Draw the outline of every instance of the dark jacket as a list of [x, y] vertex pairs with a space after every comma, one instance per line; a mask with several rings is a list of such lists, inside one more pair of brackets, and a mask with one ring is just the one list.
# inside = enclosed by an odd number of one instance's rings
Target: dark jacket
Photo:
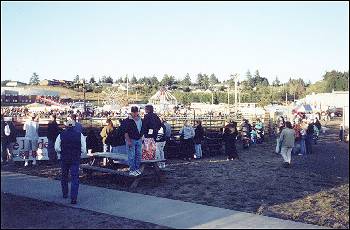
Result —
[[195, 130], [195, 134], [194, 139], [195, 144], [201, 144], [201, 143], [204, 138], [204, 130], [202, 126], [203, 125], [198, 125]]
[[237, 152], [236, 147], [236, 138], [238, 133], [236, 132], [232, 132], [229, 130], [225, 129], [225, 131], [223, 135], [223, 140], [225, 144], [225, 149], [226, 153], [235, 153]]
[[306, 133], [308, 136], [312, 136], [314, 132], [313, 123], [310, 124], [309, 123], [306, 131]]
[[47, 136], [48, 140], [55, 141], [60, 132], [60, 130], [56, 121], [51, 121], [48, 125], [48, 132]]
[[[158, 131], [160, 128], [162, 123], [161, 122], [160, 118], [154, 113], [149, 113], [144, 116], [142, 134], [143, 134], [145, 138], [154, 138], [154, 140], [156, 140], [158, 132]], [[149, 135], [149, 130], [152, 129], [154, 133], [150, 134]]]
[[112, 147], [121, 146], [125, 145], [125, 135], [124, 137], [125, 132], [124, 129], [126, 128], [121, 125], [120, 127], [116, 128], [114, 128], [112, 132], [107, 136], [105, 143], [111, 145]]
[[144, 125], [144, 121], [140, 120], [142, 121], [142, 125], [141, 132], [138, 131], [137, 126], [133, 118], [126, 118], [124, 122], [125, 128], [125, 133], [128, 133], [130, 139], [139, 140], [142, 136], [142, 132]]
[[67, 128], [67, 129], [63, 131], [60, 135], [61, 141], [61, 160], [64, 162], [69, 163], [76, 162], [80, 162], [81, 152], [81, 133], [74, 130], [76, 129], [73, 128]]
[[99, 145], [103, 144], [99, 142], [101, 142], [101, 141], [97, 136], [95, 132], [93, 131], [95, 130], [90, 130], [87, 135], [86, 141], [87, 149], [92, 149], [92, 152], [96, 152], [99, 151]]

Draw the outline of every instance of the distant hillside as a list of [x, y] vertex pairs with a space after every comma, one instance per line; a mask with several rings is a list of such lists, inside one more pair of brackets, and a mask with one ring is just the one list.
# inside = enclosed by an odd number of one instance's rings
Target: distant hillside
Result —
[[[63, 97], [71, 98], [74, 100], [80, 100], [84, 99], [83, 92], [78, 92], [74, 90], [59, 86], [42, 86], [26, 85], [28, 86], [24, 86], [24, 88], [38, 89], [42, 89], [55, 91], [59, 93], [61, 98]], [[104, 101], [105, 99], [102, 93], [86, 92], [86, 100], [91, 101], [99, 101], [97, 100]], [[132, 101], [136, 99], [136, 95], [129, 94], [129, 99]], [[137, 95], [137, 99], [140, 100], [145, 100], [145, 98], [141, 95]]]

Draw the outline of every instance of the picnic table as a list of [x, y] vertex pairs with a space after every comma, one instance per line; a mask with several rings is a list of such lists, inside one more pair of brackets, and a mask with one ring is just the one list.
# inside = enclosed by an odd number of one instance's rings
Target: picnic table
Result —
[[99, 152], [98, 152], [87, 154], [90, 158], [89, 163], [80, 165], [81, 169], [91, 177], [93, 172], [99, 172], [108, 173], [122, 177], [129, 178], [132, 182], [129, 188], [130, 190], [136, 188], [140, 181], [144, 179], [154, 179], [155, 183], [160, 184], [162, 176], [166, 169], [160, 169], [158, 166], [158, 162], [164, 162], [165, 160], [156, 159], [152, 160], [141, 160], [140, 170], [142, 174], [137, 176], [129, 175], [129, 170], [113, 169], [99, 165], [101, 159], [108, 158], [109, 162], [113, 162], [114, 164], [128, 166], [128, 155], [124, 153]]

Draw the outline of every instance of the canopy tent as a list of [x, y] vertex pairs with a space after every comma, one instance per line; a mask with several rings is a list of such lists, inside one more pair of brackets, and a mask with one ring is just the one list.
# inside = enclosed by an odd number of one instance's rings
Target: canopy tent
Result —
[[149, 103], [155, 105], [172, 105], [176, 106], [177, 104], [177, 100], [169, 91], [164, 88], [163, 88], [158, 91], [149, 99]]
[[313, 110], [311, 106], [312, 105], [307, 104], [305, 105], [300, 105], [293, 109], [293, 112], [296, 113], [311, 113]]

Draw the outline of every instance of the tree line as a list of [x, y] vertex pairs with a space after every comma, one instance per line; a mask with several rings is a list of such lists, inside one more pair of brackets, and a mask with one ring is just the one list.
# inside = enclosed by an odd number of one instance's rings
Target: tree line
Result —
[[[299, 99], [312, 92], [319, 93], [325, 93], [334, 91], [345, 91], [349, 90], [349, 73], [332, 70], [325, 73], [320, 81], [314, 83], [306, 82], [301, 78], [291, 78], [286, 82], [282, 83], [277, 77], [270, 83], [266, 77], [261, 76], [257, 69], [253, 76], [249, 70], [245, 74], [245, 80], [239, 82], [240, 96], [241, 102], [257, 102], [261, 105], [273, 103], [280, 103], [286, 100], [291, 101]], [[149, 77], [145, 76], [140, 78], [133, 76], [129, 77], [129, 82], [134, 88], [137, 93], [147, 98], [157, 91], [162, 86], [174, 91], [175, 96], [181, 104], [188, 104], [192, 102], [211, 102], [214, 97], [214, 103], [227, 103], [228, 99], [227, 89], [231, 95], [233, 94], [235, 79], [235, 74], [231, 75], [229, 79], [221, 82], [214, 73], [210, 74], [202, 73], [198, 73], [195, 82], [191, 81], [191, 76], [187, 73], [181, 80], [172, 75], [166, 74], [160, 79], [154, 75]], [[125, 83], [128, 81], [127, 76], [117, 78], [115, 82], [111, 76], [103, 75], [96, 80], [93, 76], [87, 83], [88, 91], [101, 92], [100, 83]], [[39, 76], [35, 71], [30, 79], [29, 84], [34, 85], [39, 84]], [[213, 93], [194, 93], [192, 89], [210, 90]], [[76, 75], [73, 82], [77, 84], [81, 82], [79, 75]], [[2, 81], [0, 85], [4, 86], [8, 81]]]

